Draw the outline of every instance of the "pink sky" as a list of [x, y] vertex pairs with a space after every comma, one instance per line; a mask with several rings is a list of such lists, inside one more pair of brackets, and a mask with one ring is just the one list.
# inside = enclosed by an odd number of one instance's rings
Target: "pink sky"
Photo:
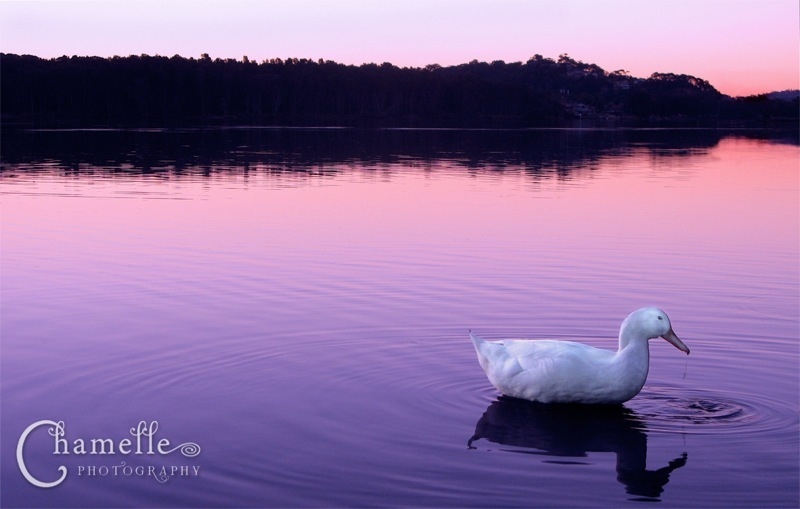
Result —
[[206, 1], [202, 0], [26, 1], [4, 0], [0, 2], [0, 50], [10, 53], [31, 54], [47, 58], [68, 55], [124, 56], [138, 54], [196, 57], [203, 53], [222, 58], [261, 60], [275, 57], [318, 58], [351, 64], [390, 62], [400, 66], [453, 65], [475, 60], [525, 61], [536, 53], [556, 60], [561, 53], [608, 70], [626, 69], [634, 76], [646, 77], [655, 72], [690, 74], [707, 80], [724, 93], [739, 96], [800, 87], [800, 8], [796, 0], [324, 0]]

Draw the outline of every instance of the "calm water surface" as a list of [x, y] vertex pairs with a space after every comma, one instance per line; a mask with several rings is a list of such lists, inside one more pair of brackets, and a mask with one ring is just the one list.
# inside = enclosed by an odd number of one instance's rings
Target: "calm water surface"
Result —
[[[389, 131], [232, 129], [204, 131], [33, 131], [4, 135], [1, 179], [1, 489], [2, 507], [320, 507], [324, 506], [619, 507], [659, 500], [664, 507], [797, 507], [798, 501], [798, 376], [800, 321], [798, 141], [699, 131]], [[620, 322], [631, 310], [653, 304], [664, 308], [692, 354], [687, 357], [663, 341], [651, 340], [651, 372], [643, 393], [619, 408], [547, 407], [499, 397], [481, 371], [466, 332], [471, 329], [486, 337], [568, 338], [613, 349]], [[201, 453], [137, 454], [133, 429], [142, 421], [159, 423], [153, 442], [195, 443]], [[22, 458], [32, 478], [51, 483], [66, 465], [68, 477], [54, 488], [38, 488], [24, 478], [15, 453], [24, 429], [41, 420], [64, 422], [60, 455], [55, 426], [39, 425], [24, 440]], [[116, 447], [91, 452], [91, 439], [107, 439]]]

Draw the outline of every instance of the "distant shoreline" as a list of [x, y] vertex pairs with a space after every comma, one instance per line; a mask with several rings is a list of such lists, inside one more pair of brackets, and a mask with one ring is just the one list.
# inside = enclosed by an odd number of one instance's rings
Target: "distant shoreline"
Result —
[[798, 97], [790, 91], [740, 98], [727, 97], [701, 78], [658, 72], [646, 79], [634, 77], [622, 70], [610, 72], [563, 55], [557, 61], [536, 55], [526, 62], [477, 62], [450, 67], [400, 68], [388, 63], [356, 66], [303, 59], [275, 59], [258, 63], [247, 60], [146, 56], [112, 57], [64, 57], [48, 60], [28, 55], [0, 54], [1, 124], [5, 126], [48, 127], [181, 127], [215, 125], [337, 125], [351, 127], [427, 128], [639, 127], [697, 127], [710, 128], [789, 127], [798, 125]]

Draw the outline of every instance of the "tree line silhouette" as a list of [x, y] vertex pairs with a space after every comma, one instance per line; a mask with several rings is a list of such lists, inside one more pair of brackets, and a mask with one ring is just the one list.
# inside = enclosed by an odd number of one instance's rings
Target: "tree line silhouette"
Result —
[[401, 68], [388, 63], [353, 66], [320, 59], [270, 59], [258, 63], [249, 59], [211, 59], [206, 53], [197, 59], [178, 56], [66, 57], [43, 59], [31, 55], [0, 54], [0, 103], [3, 124], [71, 125], [76, 126], [121, 125], [154, 126], [220, 123], [241, 123], [295, 125], [372, 125], [422, 127], [513, 127], [561, 125], [580, 120], [651, 122], [665, 121], [703, 123], [742, 121], [775, 122], [798, 119], [798, 101], [782, 101], [763, 96], [732, 98], [722, 94], [706, 81], [689, 75], [656, 73], [645, 79], [637, 78], [622, 70], [608, 72], [594, 64], [587, 64], [562, 54], [557, 60], [535, 55], [526, 62], [478, 62], [445, 67], [434, 64], [421, 68]]

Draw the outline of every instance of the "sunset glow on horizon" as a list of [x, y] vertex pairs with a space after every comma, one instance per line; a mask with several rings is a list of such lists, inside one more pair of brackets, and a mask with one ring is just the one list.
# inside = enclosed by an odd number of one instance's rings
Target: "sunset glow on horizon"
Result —
[[122, 0], [110, 2], [80, 1], [0, 1], [0, 50], [5, 53], [30, 54], [45, 58], [76, 55], [110, 57], [142, 54], [193, 57], [207, 53], [213, 58], [247, 58], [257, 62], [273, 58], [302, 58], [331, 60], [350, 65], [388, 62], [401, 67], [422, 67], [429, 64], [456, 65], [472, 61], [524, 61], [536, 54], [555, 59], [564, 52], [576, 60], [596, 64], [609, 72], [622, 69], [637, 77], [647, 77], [656, 72], [689, 74], [706, 80], [726, 95], [739, 96], [800, 88], [800, 8], [795, 0], [606, 0], [544, 0], [528, 1], [506, 0], [406, 0], [402, 1], [330, 0], [263, 1], [233, 0], [227, 2], [168, 0], [163, 2]]

